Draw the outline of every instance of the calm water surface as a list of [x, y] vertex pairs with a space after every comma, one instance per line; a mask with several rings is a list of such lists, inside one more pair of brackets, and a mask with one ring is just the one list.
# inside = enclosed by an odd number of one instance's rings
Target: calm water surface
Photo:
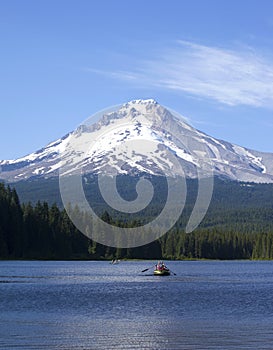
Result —
[[1, 261], [0, 266], [0, 349], [49, 349], [86, 350], [135, 349], [172, 350], [187, 349], [273, 349], [273, 262], [167, 262], [168, 267], [177, 275], [161, 277], [151, 275], [152, 269], [142, 274], [143, 269], [151, 266], [152, 262], [122, 262], [117, 265], [112, 265], [107, 262], [71, 262]]

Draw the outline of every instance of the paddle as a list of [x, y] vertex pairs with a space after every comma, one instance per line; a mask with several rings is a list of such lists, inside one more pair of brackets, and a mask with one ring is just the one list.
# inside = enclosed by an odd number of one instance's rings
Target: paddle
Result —
[[145, 269], [140, 272], [145, 272], [150, 269], [154, 267], [154, 264], [153, 266]]
[[140, 272], [144, 272], [150, 269], [151, 268], [148, 268], [143, 270]]
[[175, 273], [169, 269], [170, 272], [174, 274], [173, 275], [177, 276], [176, 275], [176, 273]]

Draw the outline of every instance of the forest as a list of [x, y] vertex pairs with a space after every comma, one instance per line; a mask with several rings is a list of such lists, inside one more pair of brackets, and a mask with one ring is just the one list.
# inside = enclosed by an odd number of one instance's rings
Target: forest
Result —
[[[251, 207], [234, 205], [223, 208], [217, 201], [213, 201], [207, 215], [198, 229], [191, 233], [185, 233], [183, 226], [190, 208], [185, 208], [185, 214], [170, 231], [152, 243], [140, 247], [127, 249], [107, 247], [93, 241], [77, 230], [70, 220], [65, 210], [61, 208], [54, 203], [50, 205], [44, 201], [21, 203], [15, 189], [0, 183], [0, 259], [54, 259], [58, 260], [81, 259], [111, 259], [115, 258], [122, 259], [273, 259], [273, 211], [270, 205]], [[106, 211], [102, 211], [101, 219], [111, 224], [123, 227], [141, 226], [138, 220], [134, 220], [125, 222], [123, 218], [114, 218]]]

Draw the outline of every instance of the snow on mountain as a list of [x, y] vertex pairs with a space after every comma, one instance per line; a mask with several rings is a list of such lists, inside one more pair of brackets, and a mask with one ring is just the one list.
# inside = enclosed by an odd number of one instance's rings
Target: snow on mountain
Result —
[[213, 138], [195, 129], [174, 113], [152, 100], [148, 100], [135, 100], [122, 105], [119, 109], [103, 114], [96, 123], [85, 123], [71, 133], [36, 152], [15, 160], [0, 161], [0, 179], [12, 182], [33, 178], [58, 176], [60, 168], [66, 176], [76, 172], [99, 174], [99, 173], [111, 174], [133, 174], [146, 173], [154, 175], [165, 175], [170, 176], [185, 175], [193, 179], [202, 173], [202, 176], [208, 176], [212, 174], [231, 179], [246, 182], [273, 182], [273, 154], [255, 151]]
[[72, 135], [68, 133], [66, 136], [54, 142], [52, 142], [45, 147], [35, 152], [21, 158], [14, 160], [10, 160], [0, 161], [0, 178], [9, 181], [14, 182], [40, 176], [46, 177], [54, 175], [58, 175], [58, 170], [60, 166], [61, 159], [61, 155], [65, 148], [67, 143]]

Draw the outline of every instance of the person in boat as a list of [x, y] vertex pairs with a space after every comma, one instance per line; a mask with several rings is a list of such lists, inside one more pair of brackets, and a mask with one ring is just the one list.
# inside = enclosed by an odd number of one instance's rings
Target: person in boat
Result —
[[156, 270], [159, 270], [160, 271], [165, 269], [166, 267], [163, 261], [158, 261], [158, 262], [156, 266]]

